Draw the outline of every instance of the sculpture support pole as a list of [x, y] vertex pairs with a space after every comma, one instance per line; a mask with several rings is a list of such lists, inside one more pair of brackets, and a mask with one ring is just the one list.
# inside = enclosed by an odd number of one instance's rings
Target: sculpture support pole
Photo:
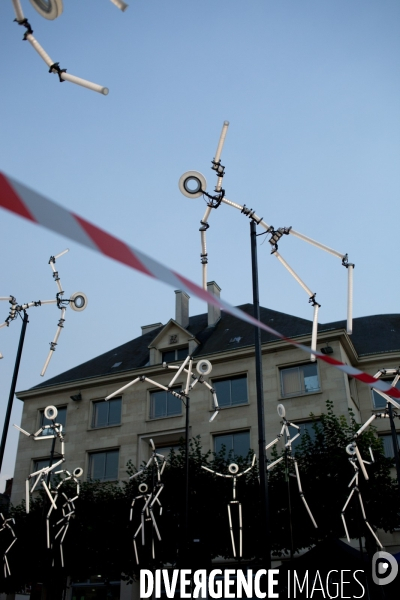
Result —
[[189, 419], [190, 399], [188, 394], [186, 397], [186, 410], [185, 433], [185, 442], [186, 446], [185, 457], [185, 519], [184, 540], [184, 560], [186, 561], [190, 553], [189, 552], [190, 545], [189, 544]]
[[[264, 533], [264, 557], [266, 570], [271, 568], [271, 547], [268, 492], [268, 484], [265, 444], [265, 428], [264, 405], [262, 371], [261, 330], [257, 326], [255, 329], [255, 361], [256, 375], [257, 407], [259, 455], [259, 468], [261, 500], [261, 529]], [[260, 318], [257, 254], [256, 223], [251, 219], [250, 226], [252, 270], [253, 298], [253, 315], [258, 321]]]
[[394, 452], [395, 463], [397, 474], [399, 493], [400, 495], [400, 466], [399, 451], [397, 435], [393, 417], [393, 411], [392, 404], [388, 401], [388, 408], [391, 430], [392, 440]]
[[4, 454], [8, 432], [13, 403], [21, 358], [23, 348], [26, 329], [28, 321], [28, 315], [25, 310], [24, 313], [19, 342], [16, 358], [13, 375], [10, 391], [7, 408], [4, 424], [0, 448], [0, 473], [1, 471]]

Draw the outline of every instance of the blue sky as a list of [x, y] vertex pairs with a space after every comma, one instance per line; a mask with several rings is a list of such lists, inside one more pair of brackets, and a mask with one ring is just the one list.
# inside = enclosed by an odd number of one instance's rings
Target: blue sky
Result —
[[[276, 227], [289, 226], [344, 253], [355, 263], [354, 316], [398, 312], [399, 284], [397, 280], [400, 140], [399, 2], [388, 0], [300, 0], [132, 1], [124, 14], [107, 0], [64, 1], [64, 13], [55, 21], [45, 21], [26, 0], [20, 1], [39, 41], [52, 58], [71, 73], [109, 87], [109, 96], [102, 96], [66, 82], [61, 85], [22, 36], [24, 30], [15, 23], [11, 0], [0, 5], [2, 112], [0, 135], [1, 170], [196, 281], [201, 282], [199, 222], [205, 211], [203, 199], [189, 200], [180, 195], [177, 183], [182, 173], [192, 168], [204, 172], [212, 191], [215, 179], [209, 168], [224, 119], [231, 121], [221, 161], [227, 166], [224, 182], [227, 198], [250, 207]], [[21, 302], [54, 297], [55, 289], [47, 259], [67, 247], [71, 250], [57, 262], [66, 295], [79, 290], [89, 295], [88, 309], [80, 314], [67, 310], [67, 321], [46, 376], [50, 377], [141, 334], [140, 326], [174, 317], [174, 290], [2, 211], [0, 215], [1, 253], [1, 296], [12, 294]], [[249, 226], [247, 218], [225, 205], [212, 213], [208, 235], [209, 267], [208, 279], [218, 281], [225, 299], [236, 305], [251, 301]], [[292, 237], [284, 237], [278, 249], [313, 291], [321, 304], [320, 323], [343, 319], [346, 314], [346, 272], [338, 260]], [[311, 319], [312, 313], [304, 292], [270, 253], [269, 244], [259, 237], [260, 299], [263, 306]], [[59, 319], [56, 307], [32, 308], [17, 389], [35, 386]], [[16, 323], [0, 331], [1, 415], [5, 412], [20, 326]], [[2, 477], [11, 476], [18, 434], [11, 432]], [[190, 314], [205, 312], [202, 302], [191, 299]], [[11, 422], [19, 422], [22, 407], [17, 399]], [[2, 320], [8, 315], [8, 304], [1, 302]]]

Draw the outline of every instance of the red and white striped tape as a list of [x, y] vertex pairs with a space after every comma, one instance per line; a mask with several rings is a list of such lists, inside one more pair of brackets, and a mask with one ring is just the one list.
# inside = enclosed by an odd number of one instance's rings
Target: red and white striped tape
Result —
[[[67, 210], [10, 177], [0, 172], [0, 206], [24, 218], [60, 234], [109, 257], [148, 276], [153, 277], [171, 286], [192, 294], [208, 303], [216, 306], [240, 319], [264, 330], [304, 351], [309, 354], [310, 348], [286, 337], [277, 331], [221, 299], [217, 298], [193, 282], [176, 272], [166, 267], [157, 261], [75, 214]], [[400, 399], [400, 390], [393, 388], [388, 384], [362, 371], [342, 363], [327, 355], [314, 351], [317, 357], [371, 387], [377, 388], [392, 397]]]

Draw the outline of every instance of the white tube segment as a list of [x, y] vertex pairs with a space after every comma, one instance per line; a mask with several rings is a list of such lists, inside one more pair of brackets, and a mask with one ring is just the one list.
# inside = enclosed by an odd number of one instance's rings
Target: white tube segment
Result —
[[112, 3], [118, 8], [122, 11], [124, 11], [130, 6], [121, 0], [111, 0]]
[[69, 252], [69, 249], [68, 248], [66, 249], [60, 253], [54, 256], [54, 260], [56, 260], [68, 252]]
[[54, 62], [51, 58], [46, 52], [36, 39], [32, 34], [28, 33], [26, 36], [26, 38], [45, 63], [46, 63], [48, 67], [51, 67], [54, 63]]
[[13, 5], [16, 16], [17, 21], [23, 21], [25, 17], [24, 16], [20, 2], [20, 0], [12, 0]]
[[241, 211], [242, 211], [243, 207], [243, 206], [231, 201], [224, 197], [223, 199], [222, 197], [222, 202], [231, 206]]
[[229, 125], [229, 121], [224, 121], [221, 133], [216, 152], [214, 159], [215, 162], [218, 162], [220, 159], [227, 132]]
[[[312, 331], [312, 335], [311, 350], [314, 351], [316, 350], [317, 340], [318, 321], [318, 317], [319, 305], [315, 303], [314, 307], [313, 326]], [[310, 359], [313, 363], [316, 359], [316, 355], [312, 353]]]
[[[81, 78], [75, 76], [65, 72], [62, 72], [60, 76], [63, 80], [71, 82], [86, 88], [93, 91], [100, 93], [107, 96], [109, 92], [108, 88], [100, 85]], [[53, 72], [57, 72], [53, 70]]]
[[310, 238], [292, 229], [290, 229], [289, 233], [325, 251], [341, 259], [343, 259], [345, 255], [338, 252], [325, 245]]
[[352, 325], [353, 303], [353, 270], [354, 268], [352, 264], [349, 264], [347, 268], [348, 270], [348, 295], [347, 318], [347, 332], [349, 335], [352, 334]]
[[308, 295], [310, 297], [314, 295], [313, 293], [300, 278], [277, 251], [275, 251], [274, 254], [276, 257], [283, 265], [289, 272], [299, 284], [306, 292]]
[[140, 380], [140, 377], [138, 377], [132, 381], [106, 397], [105, 400], [106, 401], [107, 401], [123, 391], [136, 383]]

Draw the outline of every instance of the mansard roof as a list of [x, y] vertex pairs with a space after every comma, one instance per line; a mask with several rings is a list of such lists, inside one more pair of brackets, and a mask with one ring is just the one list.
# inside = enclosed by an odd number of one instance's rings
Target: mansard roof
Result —
[[[147, 366], [149, 359], [149, 347], [159, 336], [170, 322], [88, 361], [54, 377], [40, 384], [33, 389], [45, 388], [56, 385], [121, 373]], [[194, 353], [195, 356], [211, 355], [226, 351], [254, 346], [254, 327], [223, 311], [216, 325], [208, 327], [207, 313], [190, 317], [190, 321], [186, 331], [200, 343]], [[351, 341], [359, 357], [390, 352], [400, 351], [400, 314], [365, 316], [354, 319]], [[311, 334], [312, 321], [262, 307], [260, 311], [261, 321], [288, 337], [294, 338]], [[320, 334], [346, 329], [346, 321], [337, 321], [325, 324], [319, 324], [318, 330]], [[267, 332], [261, 331], [262, 344], [268, 344], [279, 339]], [[245, 304], [237, 307], [249, 314], [253, 314], [253, 304]]]

